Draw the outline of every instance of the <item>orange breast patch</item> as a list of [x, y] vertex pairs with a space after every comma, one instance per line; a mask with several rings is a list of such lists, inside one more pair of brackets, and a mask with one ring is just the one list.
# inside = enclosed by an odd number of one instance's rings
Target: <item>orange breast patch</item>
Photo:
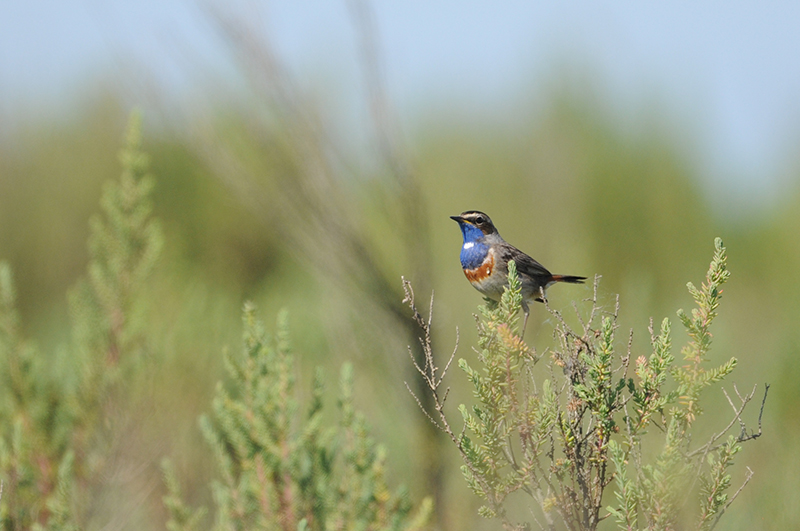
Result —
[[482, 282], [491, 276], [494, 268], [494, 254], [490, 252], [482, 265], [477, 268], [469, 270], [464, 270], [465, 275], [471, 283]]

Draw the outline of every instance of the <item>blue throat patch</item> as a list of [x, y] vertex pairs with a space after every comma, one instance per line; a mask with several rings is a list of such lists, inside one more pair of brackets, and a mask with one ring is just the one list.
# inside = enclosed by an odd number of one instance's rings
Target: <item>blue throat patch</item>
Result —
[[468, 223], [459, 223], [464, 239], [464, 244], [472, 243], [473, 245], [467, 248], [462, 246], [460, 257], [462, 268], [470, 270], [481, 266], [489, 251], [489, 246], [482, 241], [484, 236], [483, 232], [475, 226]]

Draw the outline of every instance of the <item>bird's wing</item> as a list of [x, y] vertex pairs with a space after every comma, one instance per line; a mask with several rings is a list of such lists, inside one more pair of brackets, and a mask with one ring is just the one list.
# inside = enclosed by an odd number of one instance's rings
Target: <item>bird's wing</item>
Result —
[[545, 277], [548, 278], [553, 275], [543, 266], [534, 259], [513, 246], [506, 244], [501, 251], [502, 258], [504, 263], [510, 260], [514, 260], [518, 272], [522, 275], [526, 275], [530, 277], [539, 278]]

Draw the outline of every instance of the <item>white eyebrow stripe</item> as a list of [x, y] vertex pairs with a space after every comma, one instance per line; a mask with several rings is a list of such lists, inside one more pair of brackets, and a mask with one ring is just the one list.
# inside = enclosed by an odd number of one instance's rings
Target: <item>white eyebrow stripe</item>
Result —
[[466, 242], [468, 243], [464, 243], [463, 248], [465, 249], [469, 249], [473, 247], [475, 245], [474, 242]]

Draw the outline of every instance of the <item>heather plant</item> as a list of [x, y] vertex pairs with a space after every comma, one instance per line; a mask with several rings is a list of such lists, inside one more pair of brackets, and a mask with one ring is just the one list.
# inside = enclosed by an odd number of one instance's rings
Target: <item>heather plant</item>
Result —
[[146, 343], [142, 330], [144, 301], [141, 292], [160, 254], [162, 238], [158, 223], [151, 215], [152, 206], [149, 196], [154, 181], [147, 173], [148, 161], [141, 149], [140, 121], [135, 113], [131, 119], [121, 159], [123, 170], [120, 180], [107, 183], [101, 201], [102, 214], [91, 221], [90, 258], [87, 278], [79, 282], [69, 297], [72, 320], [72, 342], [47, 360], [30, 341], [22, 338], [11, 269], [7, 263], [0, 263], [0, 432], [0, 478], [4, 487], [0, 505], [0, 525], [6, 530], [41, 529], [62, 530], [83, 528], [90, 517], [93, 493], [108, 470], [112, 444], [123, 408], [124, 388], [122, 375], [129, 375], [142, 358]]
[[[142, 150], [139, 118], [133, 114], [121, 158], [123, 170], [120, 180], [107, 183], [101, 199], [101, 215], [91, 220], [88, 273], [69, 294], [71, 317], [71, 342], [48, 359], [22, 336], [11, 267], [0, 261], [0, 528], [7, 530], [78, 530], [101, 525], [97, 499], [115, 488], [109, 481], [127, 463], [120, 449], [121, 440], [135, 428], [131, 413], [137, 383], [153, 375], [153, 339], [148, 320], [148, 286], [163, 246], [161, 227], [152, 214], [153, 179], [148, 172], [148, 159]], [[268, 339], [249, 304], [245, 309], [244, 355], [225, 357], [231, 380], [218, 386], [212, 414], [201, 419], [201, 429], [214, 452], [221, 478], [212, 484], [217, 529], [271, 528], [299, 530], [360, 529], [409, 530], [424, 529], [433, 505], [426, 499], [415, 510], [404, 488], [393, 492], [388, 488], [385, 450], [370, 437], [364, 416], [354, 410], [352, 368], [345, 364], [340, 377], [339, 424], [327, 426], [323, 413], [324, 391], [322, 370], [316, 372], [310, 401], [304, 412], [295, 387], [295, 367], [284, 313], [274, 340]], [[163, 462], [169, 530], [205, 529], [205, 509], [193, 509], [183, 502], [178, 477], [168, 460]]]
[[[619, 302], [611, 309], [598, 304], [598, 280], [583, 312], [576, 304], [577, 328], [570, 325], [560, 312], [548, 307], [554, 322], [554, 346], [540, 353], [524, 342], [518, 330], [521, 299], [520, 285], [513, 262], [509, 264], [509, 286], [499, 303], [487, 301], [478, 320], [477, 365], [460, 358], [458, 364], [472, 385], [475, 403], [458, 407], [464, 428], [455, 429], [444, 407], [450, 389], [442, 384], [456, 353], [456, 349], [441, 368], [434, 357], [431, 339], [432, 302], [427, 320], [417, 310], [411, 285], [404, 280], [406, 300], [423, 332], [424, 363], [413, 362], [432, 398], [433, 410], [426, 410], [415, 394], [418, 403], [431, 422], [448, 435], [463, 459], [462, 472], [471, 490], [485, 501], [479, 512], [482, 516], [499, 519], [505, 529], [544, 529], [595, 530], [604, 522], [625, 530], [712, 529], [753, 474], [749, 468], [740, 489], [732, 493], [731, 467], [742, 443], [761, 436], [761, 421], [768, 385], [765, 389], [756, 431], [748, 432], [742, 416], [757, 389], [741, 394], [735, 384], [733, 397], [722, 389], [733, 411], [729, 423], [715, 427], [713, 418], [703, 417], [702, 400], [707, 389], [718, 386], [736, 367], [735, 357], [719, 366], [711, 366], [708, 355], [711, 344], [710, 326], [717, 314], [724, 282], [729, 278], [723, 241], [716, 239], [714, 256], [702, 287], [687, 286], [697, 305], [689, 315], [681, 310], [677, 314], [690, 339], [681, 351], [682, 363], [673, 355], [670, 319], [664, 319], [658, 331], [650, 324], [650, 352], [635, 355], [632, 332], [620, 348], [617, 338]], [[510, 497], [521, 494], [529, 498], [531, 521], [521, 521], [508, 510]], [[712, 435], [702, 439], [695, 434], [711, 431]]]
[[[405, 490], [390, 491], [386, 482], [385, 450], [370, 437], [364, 417], [353, 408], [352, 367], [347, 363], [341, 369], [338, 407], [339, 424], [327, 426], [323, 417], [324, 387], [322, 370], [317, 368], [309, 402], [304, 409], [297, 397], [294, 360], [290, 345], [286, 313], [279, 315], [276, 336], [271, 339], [267, 337], [252, 305], [246, 304], [244, 311], [244, 347], [240, 356], [225, 355], [230, 381], [227, 386], [219, 383], [212, 406], [213, 413], [200, 419], [201, 429], [213, 452], [221, 477], [211, 485], [216, 508], [215, 529], [350, 530], [423, 530], [431, 511], [431, 502], [427, 499], [414, 511]], [[179, 483], [169, 460], [162, 465], [169, 494], [163, 499], [171, 517], [166, 527], [172, 531], [197, 529], [206, 509], [191, 509], [182, 502]]]
[[0, 264], [0, 356], [2, 360], [0, 414], [0, 479], [3, 493], [0, 499], [0, 525], [7, 530], [39, 528], [54, 529], [72, 529], [71, 496], [75, 455], [69, 435], [74, 413], [61, 399], [67, 391], [48, 377], [47, 369], [35, 346], [21, 337], [14, 285], [10, 266], [4, 262]]

